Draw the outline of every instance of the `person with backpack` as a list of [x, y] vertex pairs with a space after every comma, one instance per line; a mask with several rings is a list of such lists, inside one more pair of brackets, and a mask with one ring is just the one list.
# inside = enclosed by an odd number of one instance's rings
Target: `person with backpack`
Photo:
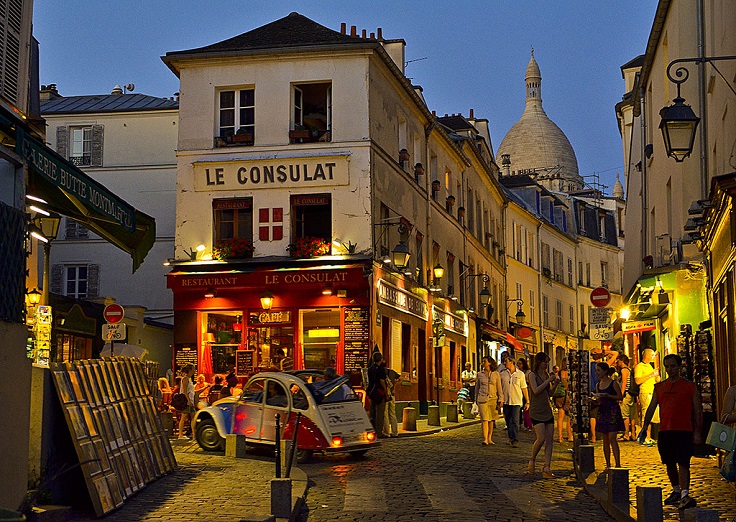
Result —
[[381, 364], [384, 358], [380, 352], [376, 351], [372, 357], [372, 364], [368, 369], [368, 384], [367, 391], [370, 401], [370, 419], [376, 432], [378, 438], [385, 438], [384, 431], [386, 396], [387, 385], [386, 381], [387, 377], [386, 366]]
[[620, 377], [620, 387], [624, 394], [620, 407], [624, 422], [624, 432], [623, 437], [619, 440], [626, 441], [635, 441], [637, 433], [638, 405], [639, 386], [636, 383], [629, 366], [629, 357], [622, 353], [617, 356], [616, 363], [616, 368]]

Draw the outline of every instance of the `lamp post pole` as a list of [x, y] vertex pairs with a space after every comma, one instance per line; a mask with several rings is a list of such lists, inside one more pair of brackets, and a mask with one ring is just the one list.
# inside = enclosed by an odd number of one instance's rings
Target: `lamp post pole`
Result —
[[50, 279], [50, 251], [51, 247], [50, 241], [43, 244], [44, 259], [44, 263], [42, 281], [42, 290], [41, 303], [44, 305], [49, 305], [49, 297], [50, 289], [49, 291]]

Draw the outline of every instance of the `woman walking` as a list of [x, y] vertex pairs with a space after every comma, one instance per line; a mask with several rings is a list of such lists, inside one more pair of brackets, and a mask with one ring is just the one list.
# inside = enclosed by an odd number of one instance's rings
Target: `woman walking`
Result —
[[536, 434], [536, 439], [533, 445], [531, 459], [529, 460], [527, 472], [531, 474], [535, 474], [535, 460], [541, 448], [545, 445], [545, 463], [542, 470], [542, 478], [554, 478], [551, 469], [551, 461], [554, 437], [554, 418], [550, 403], [551, 390], [557, 385], [558, 379], [555, 374], [548, 374], [549, 358], [544, 352], [540, 352], [535, 355], [531, 372], [528, 376], [528, 387], [530, 391], [530, 415]]
[[567, 442], [574, 442], [572, 427], [572, 421], [569, 412], [569, 399], [568, 390], [569, 374], [564, 357], [560, 367], [555, 366], [557, 371], [552, 372], [559, 376], [560, 380], [553, 392], [553, 400], [558, 411], [557, 428], [558, 426], [558, 442], [564, 443], [563, 432], [565, 418], [567, 418]]
[[594, 397], [598, 402], [597, 431], [603, 435], [603, 448], [606, 465], [606, 472], [610, 467], [610, 455], [612, 449], [616, 466], [620, 468], [620, 451], [617, 439], [617, 433], [624, 431], [624, 422], [619, 403], [623, 397], [619, 383], [611, 378], [616, 371], [604, 362], [598, 362], [595, 367], [598, 380]]
[[503, 408], [503, 395], [500, 376], [497, 370], [497, 364], [495, 360], [487, 355], [482, 358], [482, 371], [477, 374], [475, 402], [478, 406], [481, 421], [483, 440], [482, 445], [486, 446], [495, 444], [492, 440], [494, 422], [499, 418], [499, 407]]
[[193, 415], [196, 410], [195, 405], [195, 398], [194, 385], [192, 381], [192, 378], [194, 374], [194, 366], [190, 363], [183, 367], [182, 372], [183, 376], [182, 377], [179, 392], [185, 394], [187, 398], [187, 406], [179, 412], [180, 416], [178, 431], [178, 439], [188, 439], [184, 432], [184, 427], [187, 420], [191, 421]]
[[[522, 407], [522, 422], [527, 431], [530, 432], [534, 431], [532, 422], [529, 413], [529, 409]], [[520, 357], [517, 362], [517, 368], [524, 373], [525, 377], [528, 383], [528, 375], [531, 371], [529, 365], [524, 357]], [[522, 401], [525, 405], [527, 401], [525, 396]]]

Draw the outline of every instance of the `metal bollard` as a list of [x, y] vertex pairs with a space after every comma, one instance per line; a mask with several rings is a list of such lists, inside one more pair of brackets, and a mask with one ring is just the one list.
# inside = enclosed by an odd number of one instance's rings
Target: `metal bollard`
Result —
[[298, 430], [302, 413], [298, 412], [295, 420], [295, 424], [294, 431], [289, 452], [285, 475], [286, 479], [290, 477], [290, 473], [294, 459], [294, 457], [297, 447], [297, 440]]
[[280, 415], [278, 412], [275, 416], [275, 459], [276, 463], [275, 478], [281, 478], [281, 457], [280, 438], [281, 440], [280, 431]]

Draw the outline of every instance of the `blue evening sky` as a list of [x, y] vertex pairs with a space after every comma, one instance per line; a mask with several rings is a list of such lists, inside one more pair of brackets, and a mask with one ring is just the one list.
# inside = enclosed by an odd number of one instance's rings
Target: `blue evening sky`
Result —
[[489, 119], [494, 150], [525, 109], [524, 76], [532, 46], [543, 76], [543, 104], [548, 115], [568, 136], [576, 153], [581, 175], [599, 173], [609, 195], [617, 172], [623, 174], [623, 153], [613, 107], [625, 92], [620, 66], [644, 52], [656, 8], [656, 0], [474, 0], [437, 1], [377, 0], [362, 2], [343, 0], [240, 0], [178, 1], [36, 0], [34, 8], [34, 35], [40, 42], [40, 83], [56, 83], [62, 96], [110, 93], [114, 85], [135, 84], [135, 92], [167, 98], [179, 90], [178, 81], [159, 58], [167, 52], [204, 46], [246, 32], [296, 11], [338, 32], [342, 21], [373, 33], [381, 26], [384, 38], [406, 40], [407, 76], [423, 88], [428, 107], [439, 115], [474, 111], [476, 117]]

